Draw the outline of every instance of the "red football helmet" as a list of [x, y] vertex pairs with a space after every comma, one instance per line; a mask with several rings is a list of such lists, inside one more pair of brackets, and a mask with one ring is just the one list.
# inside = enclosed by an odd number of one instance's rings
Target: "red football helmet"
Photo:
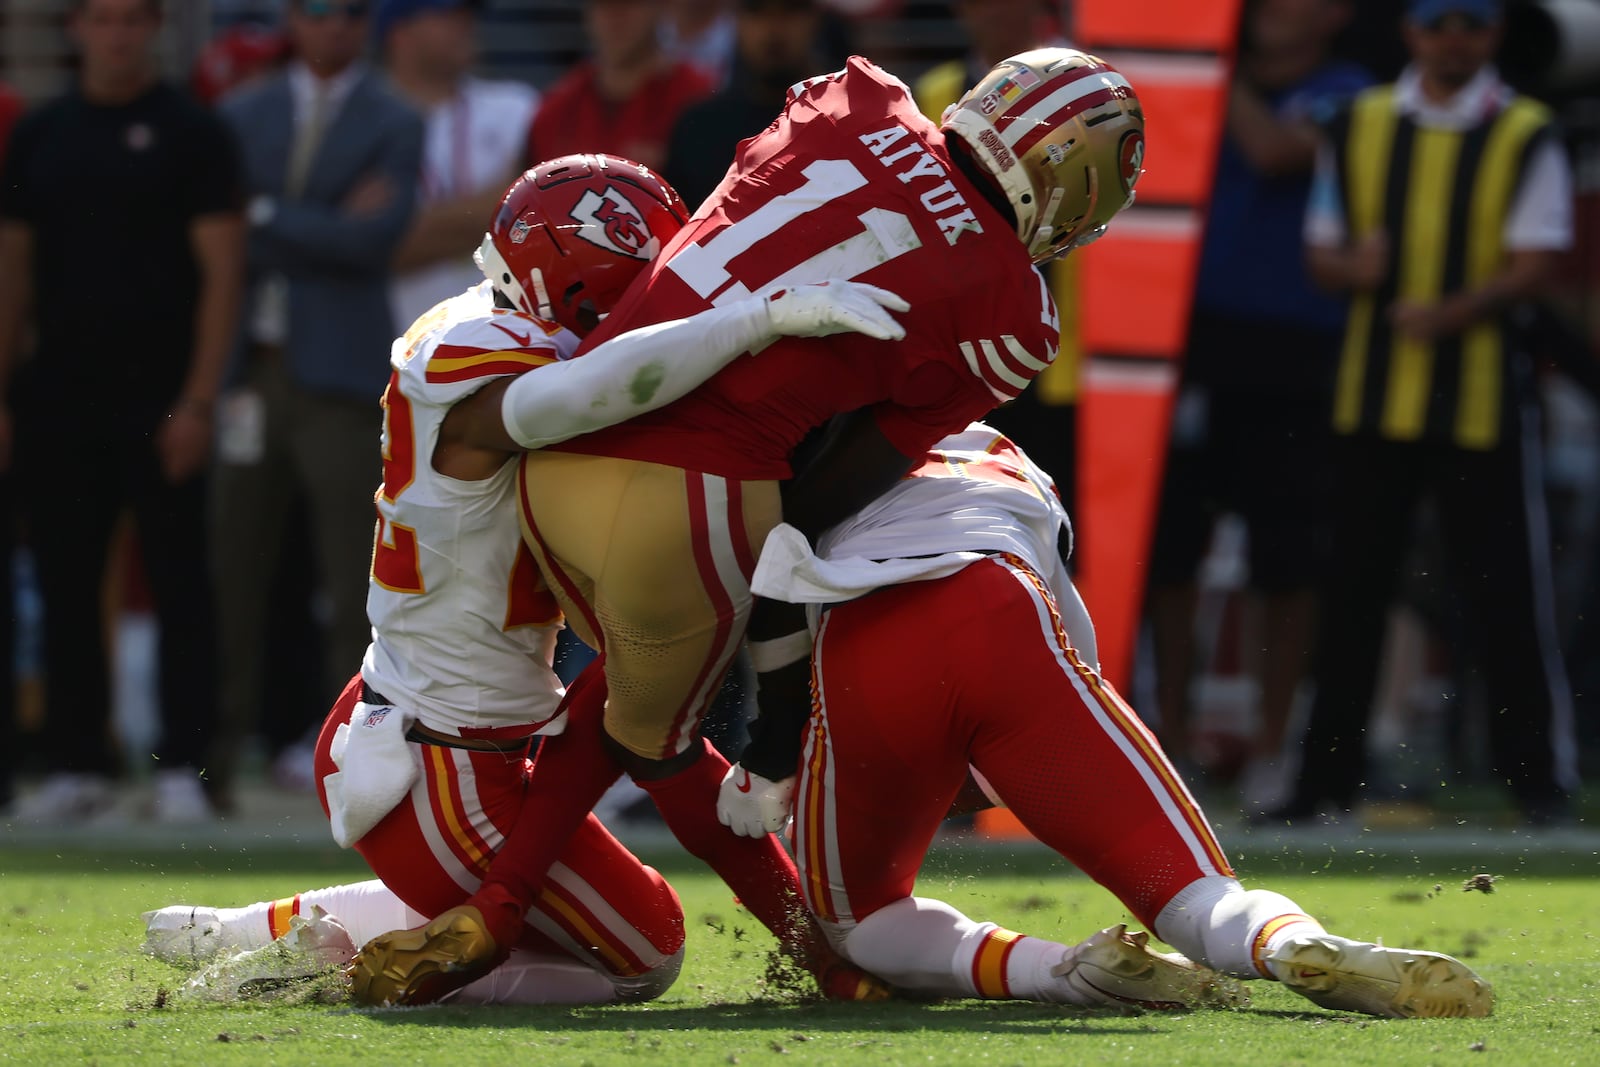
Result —
[[674, 189], [645, 166], [616, 156], [584, 153], [546, 161], [525, 172], [508, 189], [474, 259], [486, 277], [516, 308], [583, 335], [611, 310], [634, 279], [686, 222], [690, 214]]

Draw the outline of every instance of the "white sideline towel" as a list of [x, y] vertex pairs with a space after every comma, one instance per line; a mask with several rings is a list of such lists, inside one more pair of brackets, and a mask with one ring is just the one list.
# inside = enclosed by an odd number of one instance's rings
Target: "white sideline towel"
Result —
[[351, 848], [407, 796], [422, 771], [417, 750], [405, 737], [417, 716], [392, 705], [371, 705], [363, 701], [356, 704], [349, 722], [338, 727], [330, 747], [330, 756], [339, 770], [324, 779], [332, 836], [341, 847]]
[[752, 590], [760, 595], [792, 603], [823, 604], [849, 601], [886, 586], [945, 577], [958, 572], [973, 562], [987, 558], [984, 553], [967, 551], [950, 552], [930, 557], [874, 560], [853, 555], [823, 559], [816, 555], [804, 535], [790, 524], [779, 524], [766, 537], [752, 582]]

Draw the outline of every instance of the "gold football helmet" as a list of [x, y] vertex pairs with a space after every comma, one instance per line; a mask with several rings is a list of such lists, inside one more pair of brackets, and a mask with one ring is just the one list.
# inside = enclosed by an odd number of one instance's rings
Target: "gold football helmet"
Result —
[[1016, 214], [1017, 233], [1035, 264], [1056, 258], [1099, 237], [1112, 217], [1134, 200], [1134, 187], [1143, 167], [1145, 118], [1133, 89], [1122, 75], [1098, 57], [1068, 48], [1054, 47], [1025, 52], [1000, 62], [944, 114], [942, 127], [967, 143], [975, 160], [995, 177]]

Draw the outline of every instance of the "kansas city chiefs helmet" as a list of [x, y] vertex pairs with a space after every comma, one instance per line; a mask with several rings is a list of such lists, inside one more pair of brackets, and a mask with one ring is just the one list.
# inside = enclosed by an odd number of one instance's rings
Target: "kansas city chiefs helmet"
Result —
[[1016, 216], [1017, 233], [1035, 264], [1054, 259], [1097, 238], [1113, 216], [1132, 202], [1144, 155], [1144, 115], [1133, 89], [1122, 75], [1098, 57], [1068, 48], [1052, 47], [1021, 53], [999, 63], [943, 115], [942, 128], [960, 138], [970, 148], [973, 158], [998, 181]]
[[606, 154], [583, 154], [548, 160], [523, 173], [507, 190], [474, 258], [487, 279], [514, 307], [583, 335], [614, 307], [624, 291], [688, 219], [689, 213], [676, 191], [644, 165]]

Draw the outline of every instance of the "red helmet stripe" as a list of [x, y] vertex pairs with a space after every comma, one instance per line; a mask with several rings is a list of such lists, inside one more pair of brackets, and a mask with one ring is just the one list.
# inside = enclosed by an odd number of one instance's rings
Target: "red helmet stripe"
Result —
[[[1037, 113], [1038, 106], [1050, 100], [1058, 93], [1071, 84], [1096, 74], [1103, 73], [1104, 68], [1089, 66], [1075, 66], [1051, 78], [1029, 91], [1025, 106], [1008, 110], [994, 119], [994, 124], [997, 131], [1005, 135], [1009, 127], [1020, 120], [1033, 122], [1043, 117]], [[975, 103], [981, 103], [983, 97], [975, 97]]]
[[1107, 87], [1075, 99], [1040, 122], [1018, 139], [1012, 147], [1018, 158], [1024, 155], [1063, 123], [1083, 112], [1128, 95], [1127, 91], [1118, 87]]

